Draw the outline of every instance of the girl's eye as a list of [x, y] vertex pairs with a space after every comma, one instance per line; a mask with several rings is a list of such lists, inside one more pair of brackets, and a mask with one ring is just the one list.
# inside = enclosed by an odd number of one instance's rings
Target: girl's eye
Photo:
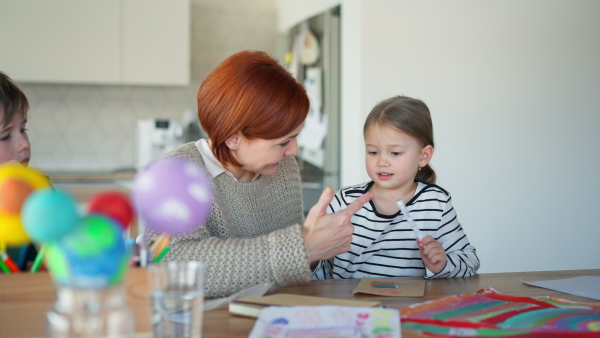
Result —
[[28, 129], [24, 128], [22, 128], [21, 131], [21, 133], [24, 133], [28, 131]]
[[288, 145], [289, 143], [290, 145], [290, 141], [289, 140], [281, 144], [280, 145], [280, 146], [284, 147]]
[[398, 156], [402, 153], [398, 152], [392, 152], [391, 154], [394, 156]]
[[9, 139], [10, 135], [10, 134], [5, 135], [7, 136], [0, 137], [0, 141], [5, 141]]
[[368, 154], [371, 155], [375, 155], [378, 153], [374, 151], [369, 151]]

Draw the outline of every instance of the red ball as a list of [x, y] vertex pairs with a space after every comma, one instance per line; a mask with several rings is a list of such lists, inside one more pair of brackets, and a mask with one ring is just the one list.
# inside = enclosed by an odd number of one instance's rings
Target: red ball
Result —
[[120, 192], [109, 191], [107, 192], [103, 192], [96, 195], [90, 200], [88, 207], [88, 212], [90, 213], [101, 214], [110, 217], [119, 223], [124, 230], [130, 225], [134, 215], [133, 209], [128, 198]]

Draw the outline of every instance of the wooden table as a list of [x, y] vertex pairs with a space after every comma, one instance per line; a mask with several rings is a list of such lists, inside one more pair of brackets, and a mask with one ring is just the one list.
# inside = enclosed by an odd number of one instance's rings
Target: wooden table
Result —
[[[396, 298], [365, 295], [353, 295], [352, 291], [359, 281], [355, 279], [315, 281], [279, 288], [273, 293], [287, 293], [347, 299], [381, 301], [385, 306], [399, 309], [412, 304], [440, 298], [448, 295], [470, 293], [491, 287], [504, 294], [523, 296], [552, 296], [574, 301], [600, 304], [593, 300], [523, 284], [521, 280], [533, 281], [540, 280], [559, 279], [585, 275], [600, 276], [600, 269], [588, 270], [480, 274], [473, 277], [432, 280], [427, 281], [424, 298]], [[44, 337], [45, 313], [53, 306], [54, 296], [54, 287], [47, 273], [28, 274], [23, 273], [12, 275], [0, 275], [0, 337]], [[127, 301], [135, 316], [137, 337], [151, 337], [150, 314], [149, 288], [146, 269], [135, 268], [130, 271], [126, 280]], [[205, 312], [203, 327], [203, 338], [230, 337], [247, 337], [254, 324], [254, 319], [233, 316], [229, 314], [226, 307]]]

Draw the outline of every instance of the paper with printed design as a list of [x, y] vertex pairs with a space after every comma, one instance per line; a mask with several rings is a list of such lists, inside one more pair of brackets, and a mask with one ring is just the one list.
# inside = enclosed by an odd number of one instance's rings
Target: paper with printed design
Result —
[[276, 338], [280, 337], [293, 338], [322, 338], [326, 337], [349, 338], [401, 337], [400, 318], [398, 310], [379, 307], [359, 307], [329, 306], [294, 306], [290, 307], [274, 306], [267, 307], [262, 310], [249, 337], [254, 338]]

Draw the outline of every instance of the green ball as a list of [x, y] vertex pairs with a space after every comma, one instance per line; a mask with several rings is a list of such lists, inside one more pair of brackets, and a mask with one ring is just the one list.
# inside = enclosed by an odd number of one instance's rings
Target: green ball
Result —
[[124, 236], [118, 231], [119, 227], [109, 218], [98, 214], [94, 214], [83, 218], [75, 229], [75, 231], [64, 238], [63, 243], [75, 254], [81, 257], [93, 257], [104, 254], [107, 250], [118, 244], [119, 236]]
[[83, 288], [104, 288], [117, 284], [122, 281], [126, 273], [131, 252], [126, 247], [122, 228], [111, 219], [102, 215], [95, 214], [84, 217], [72, 232], [64, 236], [60, 240], [48, 243], [49, 251], [47, 258], [49, 270], [57, 284]]
[[70, 270], [67, 256], [60, 246], [53, 242], [46, 244], [45, 259], [48, 269], [56, 282], [61, 285], [68, 285], [70, 278]]

